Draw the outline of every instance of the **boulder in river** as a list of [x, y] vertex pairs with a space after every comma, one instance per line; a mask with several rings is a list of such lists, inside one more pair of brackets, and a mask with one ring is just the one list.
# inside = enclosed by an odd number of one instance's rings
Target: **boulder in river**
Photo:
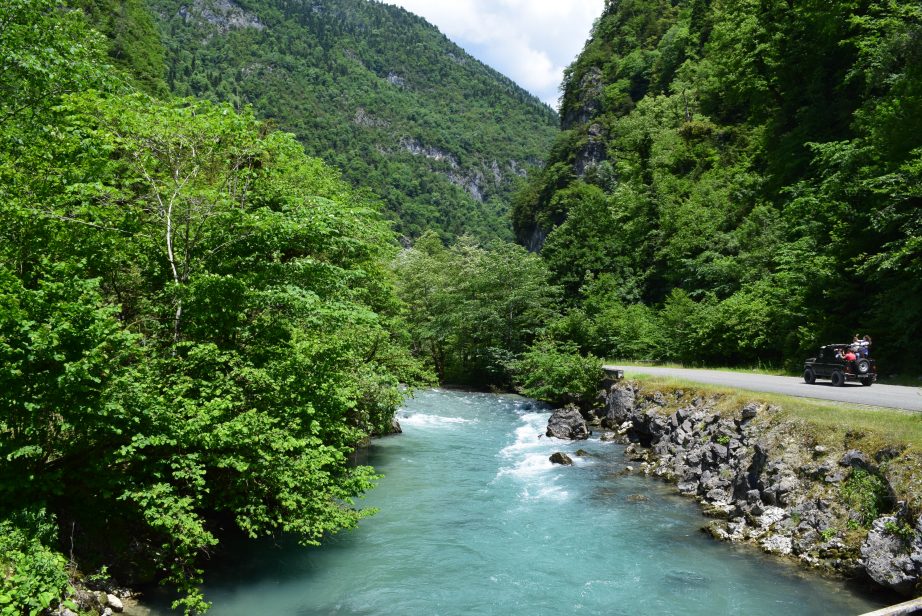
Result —
[[556, 410], [549, 419], [546, 435], [562, 439], [577, 440], [585, 440], [591, 435], [585, 420], [579, 410], [575, 405], [569, 405], [561, 409]]
[[573, 465], [573, 460], [566, 453], [560, 452], [556, 452], [549, 457], [550, 461], [555, 464], [568, 465]]
[[107, 605], [115, 612], [121, 612], [124, 610], [124, 606], [121, 600], [113, 594], [109, 593], [106, 596], [107, 601]]

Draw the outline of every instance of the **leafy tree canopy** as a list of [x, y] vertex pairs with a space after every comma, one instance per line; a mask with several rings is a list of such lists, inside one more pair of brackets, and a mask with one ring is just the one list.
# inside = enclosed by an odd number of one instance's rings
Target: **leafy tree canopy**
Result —
[[293, 135], [273, 131], [248, 111], [194, 99], [160, 101], [132, 92], [106, 64], [107, 48], [76, 13], [47, 0], [23, 0], [0, 8], [2, 56], [10, 69], [0, 73], [0, 116], [8, 119], [0, 125], [0, 446], [0, 606], [6, 613], [60, 606], [72, 574], [57, 552], [66, 543], [84, 572], [106, 564], [127, 583], [165, 579], [183, 592], [178, 604], [191, 613], [206, 607], [197, 591], [203, 554], [221, 537], [215, 529], [229, 521], [251, 537], [288, 532], [311, 544], [369, 514], [354, 502], [376, 479], [373, 469], [349, 463], [353, 448], [369, 435], [387, 432], [402, 395], [399, 384], [427, 382], [428, 374], [410, 355], [389, 265], [399, 246], [376, 201], [349, 185], [325, 163], [307, 156]]

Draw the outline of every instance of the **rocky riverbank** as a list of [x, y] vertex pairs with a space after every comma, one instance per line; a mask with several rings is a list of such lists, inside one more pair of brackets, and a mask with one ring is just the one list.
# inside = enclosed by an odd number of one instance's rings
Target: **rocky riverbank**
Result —
[[[810, 426], [786, 416], [782, 408], [758, 401], [731, 404], [721, 395], [681, 389], [665, 390], [647, 389], [635, 382], [608, 382], [600, 398], [602, 405], [582, 414], [588, 423], [609, 430], [602, 438], [617, 438], [628, 444], [625, 453], [640, 471], [675, 483], [680, 493], [697, 498], [711, 520], [706, 531], [721, 540], [756, 544], [767, 552], [790, 557], [808, 566], [876, 584], [908, 596], [922, 595], [922, 519], [913, 504], [914, 497], [893, 487], [906, 484], [892, 479], [918, 472], [916, 456], [909, 456], [905, 445], [894, 444], [867, 451], [853, 447], [861, 438], [844, 438], [840, 443], [830, 442]], [[568, 437], [561, 423], [572, 425], [572, 435], [578, 438], [584, 433], [570, 413], [557, 412], [551, 420], [549, 435]]]

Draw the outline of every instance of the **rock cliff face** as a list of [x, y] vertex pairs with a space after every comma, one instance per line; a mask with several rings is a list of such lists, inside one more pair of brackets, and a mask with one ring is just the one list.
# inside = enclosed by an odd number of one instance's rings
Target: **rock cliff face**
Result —
[[204, 0], [195, 0], [189, 5], [183, 5], [179, 10], [179, 15], [187, 22], [194, 21], [203, 25], [207, 24], [216, 28], [219, 33], [224, 34], [232, 30], [249, 28], [261, 31], [267, 28], [257, 16], [247, 11], [231, 0], [215, 0], [208, 2]]
[[626, 456], [639, 463], [641, 471], [676, 483], [679, 492], [697, 498], [712, 519], [706, 530], [717, 539], [758, 544], [766, 552], [793, 557], [809, 566], [855, 578], [866, 579], [906, 595], [920, 594], [922, 577], [922, 517], [915, 520], [889, 484], [886, 471], [902, 453], [895, 449], [883, 449], [872, 457], [861, 451], [818, 445], [810, 433], [793, 420], [786, 419], [779, 408], [754, 402], [728, 410], [720, 399], [681, 390], [667, 392], [643, 390], [638, 384], [619, 382], [604, 391], [605, 407], [600, 413], [603, 426], [617, 430], [627, 442]]

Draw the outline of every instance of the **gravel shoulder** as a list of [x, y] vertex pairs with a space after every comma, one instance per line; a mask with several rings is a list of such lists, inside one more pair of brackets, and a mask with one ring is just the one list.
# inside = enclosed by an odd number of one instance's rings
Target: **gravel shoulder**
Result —
[[623, 369], [628, 377], [642, 374], [671, 377], [707, 384], [717, 385], [741, 390], [774, 393], [793, 396], [872, 406], [900, 409], [922, 412], [922, 387], [913, 387], [875, 384], [870, 387], [864, 387], [858, 383], [848, 383], [841, 387], [833, 387], [829, 382], [819, 381], [812, 385], [806, 384], [801, 377], [776, 376], [711, 370], [688, 369], [625, 365], [605, 365], [605, 369]]

